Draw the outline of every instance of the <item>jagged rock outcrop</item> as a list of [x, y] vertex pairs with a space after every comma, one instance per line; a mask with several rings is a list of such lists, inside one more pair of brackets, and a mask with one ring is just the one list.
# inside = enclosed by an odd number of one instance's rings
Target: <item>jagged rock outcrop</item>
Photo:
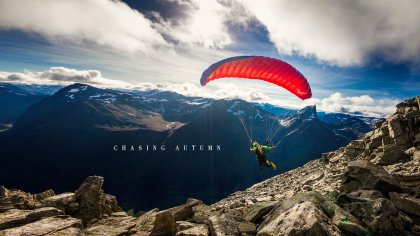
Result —
[[[115, 197], [107, 194], [103, 194], [102, 186], [104, 181], [102, 177], [96, 176], [91, 176], [86, 179], [75, 193], [72, 199], [72, 203], [76, 203], [71, 211], [74, 211], [73, 215], [78, 218], [82, 219], [83, 223], [88, 224], [91, 220], [103, 218], [104, 215], [108, 215], [114, 212], [121, 211], [121, 209], [118, 205]], [[69, 206], [72, 204], [70, 202]]]
[[216, 203], [209, 205], [194, 199], [189, 199], [185, 204], [165, 210], [153, 209], [137, 217], [128, 215], [119, 208], [115, 197], [102, 192], [103, 178], [95, 176], [88, 177], [75, 193], [64, 193], [56, 195], [50, 190], [37, 194], [32, 194], [0, 187], [0, 235], [22, 235], [29, 233], [40, 235], [179, 235], [189, 236], [196, 235], [204, 236], [211, 235], [395, 235], [420, 235], [420, 96], [398, 104], [396, 113], [376, 124], [376, 129], [366, 134], [363, 140], [355, 140], [348, 145], [333, 152], [323, 154], [320, 159], [312, 161], [299, 168], [287, 172], [257, 184], [243, 191], [236, 192]]
[[[296, 235], [311, 234], [315, 229], [303, 233], [287, 227], [287, 222], [292, 221], [300, 230], [310, 228], [314, 219], [318, 219], [317, 232], [322, 235], [334, 235], [338, 234], [353, 235], [415, 235], [420, 234], [419, 202], [420, 176], [419, 161], [420, 139], [420, 96], [397, 105], [396, 113], [376, 124], [376, 129], [366, 134], [363, 140], [355, 140], [348, 145], [333, 152], [323, 154], [321, 159], [310, 162], [301, 167], [259, 183], [244, 191], [234, 193], [221, 201], [212, 205], [212, 211], [232, 211], [240, 209], [243, 218], [258, 205], [270, 203], [275, 205], [270, 209], [260, 214], [255, 222], [257, 226], [257, 235]], [[304, 208], [301, 219], [313, 214], [312, 220], [306, 220], [303, 226], [290, 215], [299, 213]], [[275, 228], [269, 230], [266, 225], [275, 224]], [[327, 228], [333, 224], [336, 228]]]
[[135, 218], [127, 216], [119, 207], [114, 196], [104, 194], [102, 188], [103, 178], [98, 176], [89, 176], [75, 193], [65, 193], [56, 195], [51, 189], [38, 194], [32, 194], [17, 190], [10, 190], [4, 187], [0, 187], [0, 235], [85, 235], [123, 235], [131, 230], [127, 223], [131, 221], [135, 222]]

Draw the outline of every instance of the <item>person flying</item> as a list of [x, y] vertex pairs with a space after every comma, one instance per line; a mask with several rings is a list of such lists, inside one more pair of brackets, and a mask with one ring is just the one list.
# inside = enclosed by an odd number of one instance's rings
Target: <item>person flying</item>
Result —
[[267, 168], [271, 168], [275, 170], [276, 168], [276, 164], [268, 160], [267, 159], [265, 152], [273, 150], [274, 147], [270, 146], [267, 142], [267, 145], [261, 145], [256, 141], [255, 141], [251, 143], [250, 151], [254, 153], [258, 162], [260, 169]]

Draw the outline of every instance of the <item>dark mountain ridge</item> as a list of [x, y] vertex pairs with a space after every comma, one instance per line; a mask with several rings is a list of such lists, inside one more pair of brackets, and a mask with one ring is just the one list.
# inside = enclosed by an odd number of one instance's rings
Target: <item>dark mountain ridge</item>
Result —
[[[257, 105], [240, 100], [217, 100], [202, 98], [192, 98], [168, 92], [151, 91], [130, 93], [126, 91], [100, 89], [82, 84], [73, 84], [34, 104], [19, 118], [11, 129], [0, 134], [0, 148], [3, 154], [0, 160], [8, 168], [0, 172], [0, 179], [9, 186], [18, 186], [26, 190], [35, 192], [52, 185], [50, 180], [59, 181], [60, 185], [53, 187], [58, 191], [68, 191], [75, 188], [88, 175], [100, 175], [107, 178], [106, 186], [109, 192], [118, 196], [123, 207], [127, 209], [132, 208], [145, 210], [151, 207], [169, 207], [184, 201], [189, 197], [199, 198], [209, 203], [214, 202], [234, 191], [243, 189], [267, 178], [303, 164], [318, 157], [322, 153], [346, 144], [348, 140], [340, 135], [336, 135], [331, 127], [318, 119], [315, 107], [309, 107], [290, 115], [276, 116]], [[249, 152], [249, 140], [239, 118], [244, 119], [253, 139], [263, 143], [267, 136], [267, 122], [279, 117], [277, 135], [271, 142], [279, 145], [269, 156], [279, 167], [277, 171], [259, 170], [254, 154]], [[221, 145], [221, 151], [192, 151], [192, 145]], [[139, 145], [165, 145], [165, 151], [139, 151]], [[187, 145], [190, 151], [175, 151], [177, 145]], [[122, 144], [129, 148], [133, 145], [134, 151], [121, 151]], [[119, 151], [114, 150], [115, 145]]]

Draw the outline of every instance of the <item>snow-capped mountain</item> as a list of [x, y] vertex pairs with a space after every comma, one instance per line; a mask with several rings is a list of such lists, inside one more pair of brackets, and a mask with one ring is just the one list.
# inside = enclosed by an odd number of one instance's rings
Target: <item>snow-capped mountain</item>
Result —
[[[199, 198], [207, 202], [214, 202], [237, 190], [243, 189], [255, 183], [319, 157], [322, 152], [333, 150], [349, 141], [345, 133], [336, 133], [334, 125], [325, 123], [318, 118], [316, 107], [308, 107], [295, 113], [280, 115], [271, 112], [260, 105], [238, 100], [217, 100], [195, 97], [186, 97], [172, 92], [152, 91], [122, 91], [97, 88], [82, 84], [73, 84], [62, 89], [30, 106], [19, 118], [11, 129], [0, 133], [0, 148], [2, 152], [0, 159], [8, 168], [0, 172], [0, 179], [9, 186], [17, 185], [35, 193], [51, 186], [51, 179], [61, 183], [55, 187], [59, 191], [72, 191], [79, 182], [89, 175], [103, 175], [107, 180], [107, 189], [117, 196], [124, 207], [146, 210], [148, 206], [168, 207], [184, 202], [189, 197]], [[249, 151], [250, 139], [262, 142], [266, 141], [277, 147], [269, 154], [269, 158], [278, 164], [278, 171], [261, 171], [258, 166], [254, 154]], [[19, 170], [21, 174], [18, 179], [12, 174]], [[214, 151], [207, 150], [208, 145], [213, 145]], [[180, 146], [181, 150], [177, 151], [175, 146]], [[161, 145], [165, 145], [165, 150], [160, 149]], [[220, 150], [216, 150], [216, 145], [220, 145]], [[155, 151], [153, 145], [158, 146]]]

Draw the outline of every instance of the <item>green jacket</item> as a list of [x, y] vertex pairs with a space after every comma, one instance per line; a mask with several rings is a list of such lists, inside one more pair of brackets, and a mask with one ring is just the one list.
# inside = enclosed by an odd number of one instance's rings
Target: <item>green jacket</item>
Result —
[[[273, 147], [262, 145], [260, 145], [263, 150], [266, 151], [270, 151], [274, 148]], [[250, 149], [251, 152], [256, 153], [257, 149], [257, 146], [252, 146]]]

